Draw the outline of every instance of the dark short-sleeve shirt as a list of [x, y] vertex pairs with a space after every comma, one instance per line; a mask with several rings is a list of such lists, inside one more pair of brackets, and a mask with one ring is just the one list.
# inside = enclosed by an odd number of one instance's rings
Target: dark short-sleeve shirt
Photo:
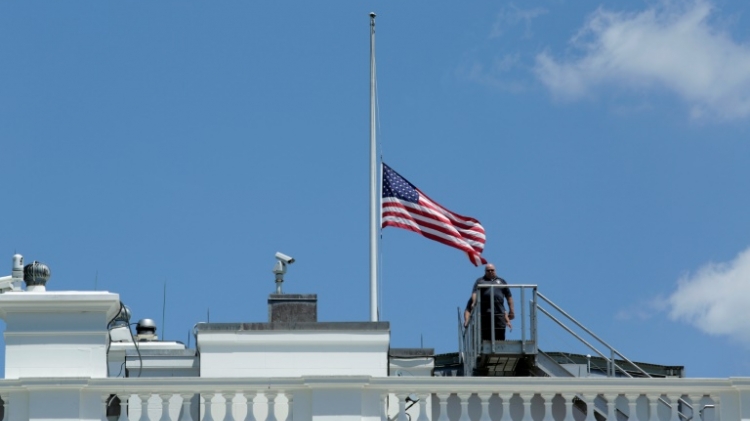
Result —
[[494, 310], [496, 317], [501, 316], [505, 313], [504, 300], [512, 297], [510, 288], [477, 288], [481, 285], [507, 285], [506, 281], [500, 277], [496, 277], [490, 280], [480, 277], [475, 282], [472, 293], [477, 292], [477, 300], [481, 302], [481, 312], [489, 316], [492, 311], [489, 303], [494, 303]]

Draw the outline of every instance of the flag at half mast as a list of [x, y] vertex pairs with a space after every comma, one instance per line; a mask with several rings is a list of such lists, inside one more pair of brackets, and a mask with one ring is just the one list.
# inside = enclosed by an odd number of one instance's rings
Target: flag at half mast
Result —
[[473, 265], [486, 264], [486, 260], [481, 256], [485, 243], [485, 231], [481, 224], [476, 219], [460, 215], [450, 211], [435, 202], [416, 187], [384, 163], [383, 164], [382, 195], [382, 228], [391, 226], [408, 230], [421, 234], [425, 237], [466, 252]]

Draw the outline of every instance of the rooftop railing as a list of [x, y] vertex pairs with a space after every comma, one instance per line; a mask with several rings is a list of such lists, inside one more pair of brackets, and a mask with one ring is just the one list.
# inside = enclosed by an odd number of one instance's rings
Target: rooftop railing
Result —
[[[750, 409], [740, 404], [750, 398], [750, 379], [536, 378], [473, 378], [439, 377], [354, 377], [252, 378], [224, 379], [198, 378], [52, 379], [0, 380], [0, 394], [4, 403], [4, 421], [14, 421], [55, 418], [80, 419], [158, 421], [305, 421], [329, 419], [350, 419], [414, 421], [579, 421], [584, 420], [675, 421], [680, 419], [675, 404], [671, 408], [657, 404], [661, 398], [673, 403], [682, 399], [691, 403], [692, 409], [686, 410], [686, 419], [706, 421], [721, 420], [738, 420], [750, 418]], [[597, 398], [605, 403], [596, 417], [593, 412]]]

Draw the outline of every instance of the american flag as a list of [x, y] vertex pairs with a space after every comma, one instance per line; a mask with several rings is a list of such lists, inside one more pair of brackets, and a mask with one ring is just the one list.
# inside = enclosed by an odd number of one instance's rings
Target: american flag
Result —
[[465, 251], [473, 265], [486, 264], [486, 260], [481, 256], [485, 243], [485, 231], [481, 224], [476, 219], [453, 213], [435, 202], [383, 162], [382, 197], [382, 228], [389, 226], [406, 229], [420, 234], [428, 238], [459, 249]]

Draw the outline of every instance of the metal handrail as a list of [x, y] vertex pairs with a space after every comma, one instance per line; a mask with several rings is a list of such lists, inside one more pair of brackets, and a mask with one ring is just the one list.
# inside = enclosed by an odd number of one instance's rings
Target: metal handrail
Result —
[[[640, 367], [591, 331], [541, 293], [537, 292], [536, 295], [541, 298], [584, 331], [610, 350], [612, 357], [608, 357], [601, 353], [597, 348], [590, 344], [567, 326], [541, 307], [537, 305], [534, 307], [543, 313], [590, 349], [598, 354], [608, 362], [608, 366], [612, 367], [611, 374], [608, 369], [608, 377], [615, 376], [615, 369], [618, 369], [630, 378], [633, 378], [632, 374], [616, 364], [614, 356], [615, 354], [619, 356], [626, 362], [637, 369], [640, 373], [649, 378], [654, 378]], [[692, 405], [680, 397], [679, 401], [692, 410]], [[673, 406], [660, 396], [659, 401], [670, 408]], [[678, 409], [678, 416], [685, 420], [690, 419]]]

